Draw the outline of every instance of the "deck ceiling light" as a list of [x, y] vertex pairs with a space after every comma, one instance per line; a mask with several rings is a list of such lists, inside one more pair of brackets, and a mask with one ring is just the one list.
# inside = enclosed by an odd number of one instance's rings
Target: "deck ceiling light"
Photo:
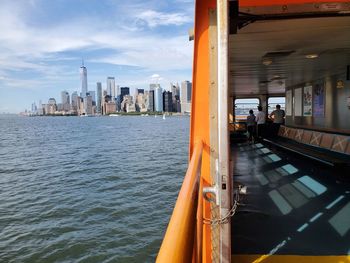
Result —
[[263, 58], [262, 60], [262, 64], [266, 66], [268, 66], [272, 64], [272, 59], [270, 58]]
[[319, 55], [317, 54], [309, 54], [305, 55], [305, 58], [310, 59], [314, 59], [319, 57]]
[[341, 89], [345, 87], [344, 81], [342, 80], [338, 80], [336, 83], [336, 87], [339, 89]]

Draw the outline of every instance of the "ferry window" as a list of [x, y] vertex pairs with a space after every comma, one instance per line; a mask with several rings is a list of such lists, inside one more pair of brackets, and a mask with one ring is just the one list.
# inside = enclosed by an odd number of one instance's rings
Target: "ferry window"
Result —
[[276, 109], [276, 105], [278, 104], [280, 105], [282, 110], [285, 110], [285, 97], [272, 97], [268, 98], [268, 114], [269, 114], [274, 110]]
[[249, 114], [249, 110], [253, 110], [256, 115], [257, 111], [257, 108], [260, 104], [260, 102], [258, 98], [250, 98], [248, 99], [236, 99], [235, 102], [235, 119], [236, 123], [238, 121], [246, 120], [246, 119]]

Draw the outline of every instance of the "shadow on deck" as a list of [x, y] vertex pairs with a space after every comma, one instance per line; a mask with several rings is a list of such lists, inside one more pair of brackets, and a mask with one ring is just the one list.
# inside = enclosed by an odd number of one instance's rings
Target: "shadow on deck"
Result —
[[232, 254], [237, 255], [294, 255], [315, 256], [350, 255], [350, 184], [346, 176], [350, 177], [349, 171], [343, 171], [341, 175], [335, 174], [336, 170], [318, 163], [289, 154], [261, 144], [236, 143], [232, 145], [231, 153], [234, 164], [234, 182], [243, 184], [247, 186], [247, 195], [243, 196], [239, 207], [232, 221]]

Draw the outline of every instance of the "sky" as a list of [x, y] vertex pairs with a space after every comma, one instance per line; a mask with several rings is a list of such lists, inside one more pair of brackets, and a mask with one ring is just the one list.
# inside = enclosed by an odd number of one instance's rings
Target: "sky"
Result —
[[148, 89], [150, 83], [159, 82], [164, 89], [170, 89], [170, 83], [180, 83], [185, 80], [191, 80], [193, 43], [188, 40], [188, 30], [193, 27], [194, 0], [48, 0], [0, 0], [0, 112], [17, 113], [30, 108], [32, 103], [41, 101], [45, 104], [53, 96], [60, 103], [60, 93], [65, 90], [69, 92], [81, 91], [79, 71], [83, 59], [87, 69], [89, 90], [96, 90], [96, 82], [101, 82], [104, 89], [106, 88], [106, 80], [108, 76], [115, 77], [117, 85], [130, 87], [132, 93], [134, 88]]

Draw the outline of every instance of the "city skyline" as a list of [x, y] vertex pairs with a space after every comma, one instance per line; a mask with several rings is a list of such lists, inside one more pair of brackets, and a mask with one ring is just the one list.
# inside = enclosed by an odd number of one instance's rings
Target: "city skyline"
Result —
[[68, 91], [70, 95], [75, 91], [80, 91], [79, 69], [76, 65], [81, 65], [82, 58], [89, 69], [87, 82], [88, 90], [96, 90], [96, 82], [102, 82], [102, 89], [106, 89], [106, 79], [110, 76], [115, 78], [115, 85], [130, 87], [132, 95], [135, 89], [146, 89], [150, 83], [158, 82], [162, 87], [167, 89], [170, 83], [180, 83], [184, 80], [190, 80], [192, 72], [192, 62], [193, 42], [188, 42], [188, 31], [193, 25], [193, 1], [181, 0], [164, 1], [160, 3], [156, 1], [137, 1], [116, 3], [112, 1], [63, 1], [50, 3], [40, 0], [32, 0], [27, 2], [2, 1], [0, 30], [2, 33], [0, 37], [0, 112], [17, 113], [29, 108], [33, 101], [46, 101], [52, 97], [59, 98], [62, 91]]
[[31, 105], [31, 109], [27, 109], [19, 114], [26, 116], [98, 116], [124, 112], [129, 113], [136, 113], [134, 112], [147, 113], [161, 112], [189, 114], [191, 110], [192, 82], [185, 80], [181, 82], [181, 87], [177, 84], [170, 83], [170, 89], [163, 89], [159, 83], [150, 83], [148, 90], [136, 88], [134, 91], [134, 97], [131, 93], [130, 87], [121, 87], [115, 84], [115, 78], [109, 76], [106, 80], [106, 89], [103, 89], [101, 82], [97, 82], [95, 88], [97, 90], [89, 89], [87, 84], [88, 72], [83, 60], [79, 70], [80, 84], [80, 90], [72, 92], [71, 96], [66, 90], [61, 91], [61, 100], [59, 103], [55, 97], [49, 97], [47, 104], [40, 99], [38, 104], [34, 101]]

